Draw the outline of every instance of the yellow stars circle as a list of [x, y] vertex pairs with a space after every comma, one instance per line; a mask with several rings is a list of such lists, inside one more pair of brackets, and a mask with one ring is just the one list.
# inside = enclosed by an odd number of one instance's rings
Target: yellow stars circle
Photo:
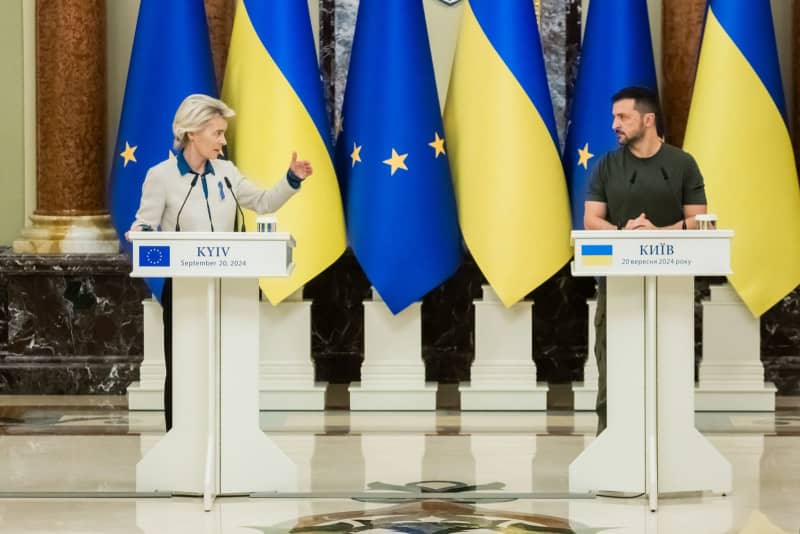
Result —
[[438, 132], [435, 132], [435, 140], [427, 145], [435, 149], [435, 158], [438, 158], [442, 154], [446, 154], [444, 146], [444, 139], [439, 136]]
[[382, 162], [391, 167], [391, 175], [393, 176], [398, 169], [409, 171], [405, 163], [405, 159], [408, 157], [408, 153], [402, 155], [398, 154], [394, 148], [392, 148], [392, 157]]
[[353, 150], [350, 155], [352, 162], [352, 167], [355, 167], [356, 163], [362, 162], [360, 154], [362, 147], [363, 146], [357, 146], [355, 142], [353, 144]]
[[595, 154], [590, 153], [588, 147], [588, 141], [583, 148], [578, 149], [579, 156], [578, 165], [582, 166], [586, 169], [588, 169], [588, 162]]
[[123, 158], [124, 162], [123, 167], [126, 167], [130, 161], [137, 162], [136, 157], [135, 159], [134, 153], [139, 146], [135, 146], [131, 147], [127, 141], [125, 143], [125, 150], [119, 154]]

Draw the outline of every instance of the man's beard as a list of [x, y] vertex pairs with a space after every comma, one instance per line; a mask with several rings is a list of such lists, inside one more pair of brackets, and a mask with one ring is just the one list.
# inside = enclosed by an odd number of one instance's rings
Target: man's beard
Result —
[[[630, 144], [634, 143], [640, 140], [644, 137], [645, 129], [642, 124], [637, 130], [631, 133], [631, 135], [625, 135], [622, 139], [618, 139], [619, 146], [626, 146]], [[618, 135], [619, 135], [619, 132], [614, 132]]]

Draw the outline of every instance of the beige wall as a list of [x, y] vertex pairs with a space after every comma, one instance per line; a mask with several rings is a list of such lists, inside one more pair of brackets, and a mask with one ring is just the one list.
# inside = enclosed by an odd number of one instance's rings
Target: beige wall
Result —
[[106, 163], [106, 169], [105, 176], [109, 176], [113, 155], [128, 69], [139, 5], [139, 0], [106, 0], [107, 33], [106, 38], [107, 88]]
[[6, 1], [3, 6], [3, 15], [0, 19], [0, 81], [0, 102], [3, 102], [3, 118], [0, 122], [0, 245], [9, 245], [18, 235], [24, 224], [25, 216], [25, 188], [24, 111], [23, 32], [23, 17], [22, 0]]
[[454, 6], [448, 6], [437, 0], [424, 0], [424, 5], [429, 38], [435, 73], [440, 106], [444, 108], [461, 19], [463, 15], [463, 2]]

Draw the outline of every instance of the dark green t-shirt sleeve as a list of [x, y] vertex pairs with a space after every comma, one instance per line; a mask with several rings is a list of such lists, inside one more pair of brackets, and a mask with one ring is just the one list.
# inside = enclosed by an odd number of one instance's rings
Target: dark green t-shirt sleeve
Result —
[[683, 194], [682, 205], [703, 205], [707, 204], [703, 177], [695, 160], [691, 155], [688, 155], [688, 161], [684, 173]]
[[608, 175], [606, 162], [606, 158], [604, 155], [597, 163], [592, 170], [587, 192], [586, 196], [586, 200], [608, 203], [606, 192], [606, 186], [608, 179]]

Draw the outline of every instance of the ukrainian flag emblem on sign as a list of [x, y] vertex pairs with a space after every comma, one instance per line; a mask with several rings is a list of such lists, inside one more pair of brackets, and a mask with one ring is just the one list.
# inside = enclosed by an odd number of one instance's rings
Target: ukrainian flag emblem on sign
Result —
[[609, 266], [612, 264], [613, 254], [613, 245], [607, 244], [600, 244], [596, 245], [581, 245], [581, 254], [582, 264], [586, 266]]

